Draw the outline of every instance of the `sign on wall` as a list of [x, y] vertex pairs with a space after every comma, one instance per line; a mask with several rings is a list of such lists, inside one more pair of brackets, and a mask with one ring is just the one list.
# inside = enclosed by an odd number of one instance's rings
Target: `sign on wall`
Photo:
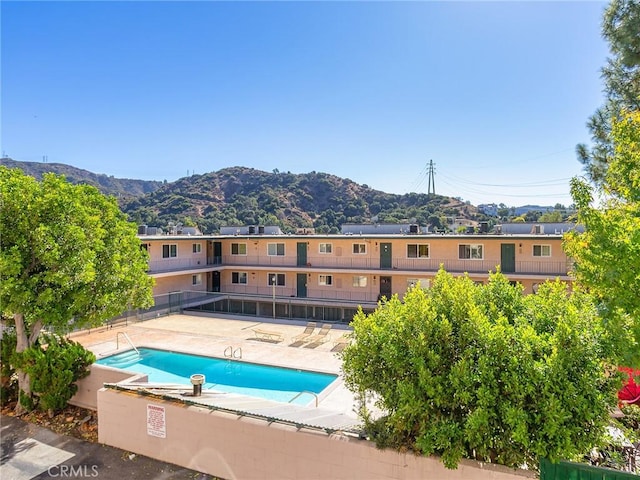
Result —
[[166, 438], [166, 414], [165, 407], [156, 405], [148, 404], [147, 407], [147, 431], [148, 435], [161, 438]]

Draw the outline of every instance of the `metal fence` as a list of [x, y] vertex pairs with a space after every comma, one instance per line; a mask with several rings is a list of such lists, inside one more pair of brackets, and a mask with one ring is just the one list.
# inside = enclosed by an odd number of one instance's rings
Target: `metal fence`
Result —
[[563, 461], [556, 463], [552, 463], [548, 460], [543, 458], [540, 463], [540, 480], [639, 480], [639, 476], [629, 472], [607, 468], [598, 467], [586, 464]]
[[182, 291], [154, 296], [154, 305], [147, 309], [130, 310], [110, 320], [109, 324], [125, 324], [147, 320], [173, 314], [190, 312], [215, 313], [264, 317], [276, 319], [291, 319], [349, 323], [360, 307], [367, 313], [371, 313], [377, 305], [371, 302], [365, 303], [334, 301], [326, 299], [316, 300], [308, 298], [304, 299], [292, 297], [275, 297], [267, 295], [241, 295], [225, 293], [194, 291]]

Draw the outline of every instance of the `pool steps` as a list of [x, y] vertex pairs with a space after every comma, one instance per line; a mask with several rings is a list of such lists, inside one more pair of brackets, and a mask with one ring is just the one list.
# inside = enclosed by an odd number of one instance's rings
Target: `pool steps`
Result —
[[319, 401], [318, 396], [316, 393], [306, 390], [304, 390], [298, 393], [289, 400], [288, 403], [293, 403], [296, 399], [305, 394], [309, 394], [313, 396], [315, 399], [315, 407], [318, 407], [318, 403]]
[[131, 351], [122, 353], [118, 360], [110, 363], [109, 362], [108, 366], [116, 368], [126, 368], [130, 366], [132, 362], [136, 361], [140, 358], [145, 356], [138, 351], [130, 350]]

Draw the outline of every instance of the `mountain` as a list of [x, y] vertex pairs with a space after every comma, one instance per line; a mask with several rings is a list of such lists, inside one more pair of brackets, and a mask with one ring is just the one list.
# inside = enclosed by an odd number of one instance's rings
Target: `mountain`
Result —
[[279, 225], [286, 233], [301, 228], [315, 228], [318, 233], [338, 233], [341, 225], [348, 223], [414, 223], [439, 229], [447, 228], [448, 218], [463, 218], [473, 220], [488, 220], [473, 206], [451, 197], [412, 193], [401, 195], [386, 193], [331, 174], [316, 172], [297, 174], [275, 171], [269, 172], [243, 167], [232, 167], [209, 173], [185, 177], [173, 182], [161, 182], [121, 179], [94, 173], [64, 164], [25, 162], [5, 158], [0, 160], [1, 165], [20, 168], [30, 175], [40, 179], [44, 172], [63, 173], [70, 182], [94, 185], [104, 193], [118, 197], [120, 206], [131, 220], [141, 225], [166, 227], [170, 222], [199, 227], [205, 233], [216, 233], [221, 226], [246, 225]]
[[0, 164], [12, 168], [19, 168], [29, 175], [39, 180], [41, 179], [44, 173], [52, 172], [59, 175], [64, 175], [69, 182], [76, 184], [88, 184], [97, 187], [102, 193], [120, 198], [143, 195], [154, 191], [164, 184], [164, 182], [113, 178], [115, 177], [102, 174], [97, 174], [65, 164], [55, 163], [26, 162], [18, 161], [8, 158], [0, 158]]
[[486, 218], [473, 206], [449, 197], [413, 193], [401, 195], [385, 193], [327, 173], [313, 172], [302, 174], [267, 172], [245, 167], [231, 167], [214, 172], [186, 177], [165, 185], [147, 195], [122, 201], [122, 208], [132, 219], [140, 224], [162, 226], [170, 222], [197, 225], [206, 233], [216, 232], [220, 226], [235, 225], [279, 225], [287, 233], [303, 227], [314, 227], [318, 232], [336, 233], [344, 223], [365, 223], [375, 221], [381, 223], [405, 222], [442, 228], [446, 223], [446, 217], [460, 217], [479, 220]]

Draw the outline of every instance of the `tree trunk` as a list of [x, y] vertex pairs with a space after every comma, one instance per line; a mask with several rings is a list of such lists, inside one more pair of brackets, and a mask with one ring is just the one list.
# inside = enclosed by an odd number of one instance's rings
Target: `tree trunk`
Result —
[[[26, 325], [23, 313], [16, 313], [14, 317], [17, 341], [16, 346], [16, 352], [20, 353], [32, 346], [37, 339], [43, 325], [41, 320], [36, 321], [30, 328]], [[19, 368], [15, 368], [18, 377], [19, 397], [24, 396], [31, 397], [30, 377], [26, 372]], [[16, 415], [23, 415], [26, 411], [25, 407], [18, 401], [15, 408]]]

